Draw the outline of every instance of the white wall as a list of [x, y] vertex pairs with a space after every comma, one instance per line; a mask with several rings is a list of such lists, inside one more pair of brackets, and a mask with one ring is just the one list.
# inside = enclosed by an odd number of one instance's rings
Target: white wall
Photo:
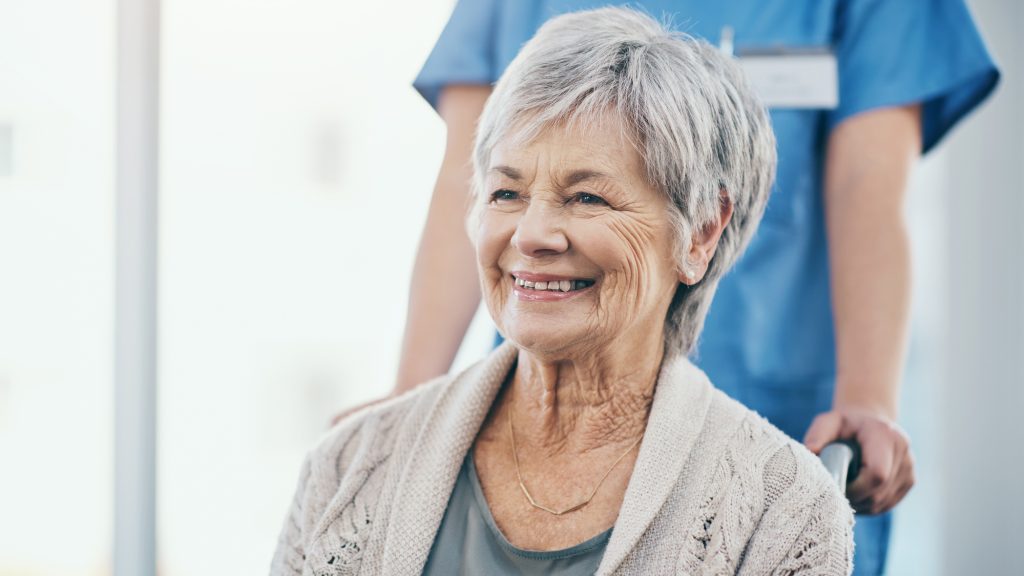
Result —
[[394, 379], [413, 256], [443, 149], [443, 125], [410, 85], [447, 18], [451, 0], [381, 3], [326, 0], [180, 0], [164, 2], [161, 228], [158, 526], [161, 568], [169, 575], [265, 573], [296, 481], [301, 458], [340, 408], [386, 394]]
[[6, 134], [0, 157], [0, 575], [101, 574], [109, 571], [113, 505], [113, 265], [114, 5], [112, 0], [0, 0], [0, 133]]
[[993, 52], [1003, 70], [1003, 81], [992, 101], [963, 127], [949, 147], [947, 233], [942, 245], [949, 261], [946, 279], [949, 294], [948, 335], [943, 357], [945, 400], [940, 409], [944, 459], [941, 470], [945, 490], [940, 505], [944, 510], [942, 557], [946, 574], [1024, 574], [1024, 500], [1020, 486], [1024, 485], [1024, 343], [1024, 115], [1022, 111], [1024, 67], [1024, 4], [1008, 0], [972, 0], [971, 5]]

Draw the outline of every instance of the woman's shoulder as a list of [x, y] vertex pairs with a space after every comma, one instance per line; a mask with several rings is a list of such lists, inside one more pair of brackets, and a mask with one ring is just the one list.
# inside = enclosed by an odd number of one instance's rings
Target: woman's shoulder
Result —
[[731, 462], [730, 472], [736, 486], [741, 486], [750, 505], [757, 528], [751, 535], [746, 565], [784, 565], [806, 563], [831, 566], [827, 573], [845, 574], [852, 556], [852, 540], [853, 512], [846, 498], [816, 455], [755, 412], [717, 390], [711, 409], [730, 413], [737, 425], [728, 433], [724, 458]]
[[481, 411], [485, 413], [495, 388], [499, 385], [514, 358], [514, 349], [504, 346], [460, 372], [441, 376], [426, 382], [401, 395], [360, 409], [342, 419], [323, 435], [308, 454], [309, 471], [322, 487], [341, 487], [345, 477], [357, 476], [353, 482], [360, 482], [362, 475], [385, 468], [384, 463], [400, 461], [409, 453], [409, 447], [419, 441], [422, 431], [433, 428], [429, 424], [456, 418], [462, 418]]
[[834, 482], [823, 466], [819, 458], [799, 442], [787, 435], [762, 416], [716, 389], [712, 401], [711, 411], [727, 415], [728, 420], [735, 423], [734, 427], [721, 431], [728, 435], [726, 442], [730, 454], [761, 474], [767, 488], [783, 488], [799, 481], [833, 493], [838, 498], [843, 498]]
[[816, 456], [757, 414], [716, 389], [712, 393], [705, 421], [679, 488], [687, 495], [682, 498], [697, 508], [696, 518], [682, 515], [683, 522], [692, 522], [683, 528], [695, 535], [695, 539], [686, 543], [680, 558], [680, 571], [696, 573], [718, 563], [742, 574], [796, 573], [809, 568], [831, 575], [847, 575], [852, 559], [852, 509]]
[[361, 408], [346, 416], [329, 429], [315, 444], [310, 453], [311, 460], [341, 464], [349, 462], [361, 454], [366, 455], [368, 442], [380, 445], [380, 450], [392, 443], [401, 430], [410, 428], [423, 419], [441, 389], [453, 379], [452, 375], [445, 375], [430, 380], [403, 394]]
[[451, 378], [443, 376], [400, 396], [360, 409], [341, 420], [322, 436], [308, 452], [301, 468], [298, 483], [272, 565], [273, 574], [297, 574], [309, 561], [322, 561], [330, 564], [348, 554], [358, 554], [368, 540], [371, 523], [366, 520], [382, 492], [392, 454], [403, 438], [415, 434], [416, 423], [422, 420], [432, 397]]
[[317, 523], [331, 501], [339, 492], [364, 493], [373, 492], [371, 478], [379, 478], [395, 448], [403, 436], [415, 433], [414, 427], [423, 417], [431, 398], [451, 378], [443, 376], [422, 385], [400, 396], [362, 408], [343, 418], [320, 437], [307, 452], [300, 472], [299, 483], [293, 509], [302, 512], [296, 522], [304, 527], [306, 534]]
[[316, 458], [333, 460], [355, 451], [356, 440], [370, 438], [379, 444], [392, 442], [401, 431], [418, 431], [429, 419], [458, 417], [489, 408], [491, 399], [505, 377], [515, 357], [515, 349], [506, 344], [493, 351], [487, 356], [460, 371], [440, 376], [426, 382], [401, 395], [369, 405], [350, 414], [333, 426], [318, 442], [312, 453]]
[[825, 490], [833, 490], [837, 498], [843, 498], [816, 455], [754, 411], [719, 390], [702, 370], [688, 359], [679, 357], [663, 371], [659, 387], [669, 385], [674, 392], [666, 403], [670, 408], [671, 419], [678, 420], [677, 414], [683, 413], [692, 418], [700, 418], [702, 422], [694, 456], [704, 463], [711, 461], [725, 462], [730, 475], [755, 474], [771, 489], [791, 485], [796, 481], [808, 482]]
[[[418, 446], [437, 442], [443, 423], [451, 424], [452, 420], [479, 412], [483, 413], [513, 358], [511, 349], [503, 348], [458, 374], [439, 377], [397, 397], [360, 409], [344, 418], [323, 435], [307, 453], [274, 560], [274, 566], [303, 566], [313, 561], [336, 567], [336, 561], [344, 562], [359, 557], [373, 539], [374, 514], [384, 513], [377, 504], [392, 496]], [[466, 435], [474, 432], [463, 426]], [[451, 440], [442, 434], [442, 441]]]

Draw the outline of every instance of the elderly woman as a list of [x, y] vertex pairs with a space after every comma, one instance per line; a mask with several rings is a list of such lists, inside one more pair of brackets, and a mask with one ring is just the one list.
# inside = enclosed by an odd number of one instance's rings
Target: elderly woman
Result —
[[610, 8], [561, 16], [546, 24], [506, 71], [486, 105], [475, 143], [476, 200], [469, 220], [487, 307], [507, 342], [474, 367], [343, 419], [308, 457], [273, 563], [272, 574], [826, 574], [846, 574], [851, 568], [852, 511], [814, 456], [761, 418], [720, 393], [689, 360], [718, 281], [740, 255], [761, 218], [774, 170], [774, 140], [765, 112], [752, 95], [736, 64], [707, 44], [669, 31], [639, 12]]

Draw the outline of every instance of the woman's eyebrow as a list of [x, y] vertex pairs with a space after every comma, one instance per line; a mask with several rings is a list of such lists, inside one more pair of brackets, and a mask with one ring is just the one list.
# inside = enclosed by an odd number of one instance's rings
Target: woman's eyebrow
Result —
[[490, 168], [489, 172], [498, 172], [513, 180], [517, 181], [522, 179], [522, 175], [520, 171], [516, 169], [509, 166], [501, 165]]
[[608, 180], [612, 178], [604, 173], [594, 170], [582, 169], [571, 172], [562, 179], [561, 180], [560, 185], [566, 188], [584, 182], [592, 180]]
[[[609, 180], [612, 178], [604, 173], [596, 170], [586, 169], [579, 169], [571, 172], [559, 180], [558, 184], [563, 188], [567, 188], [580, 183], [593, 180]], [[518, 181], [522, 180], [522, 174], [518, 169], [504, 165], [498, 165], [489, 169], [489, 172], [497, 172], [513, 180]]]

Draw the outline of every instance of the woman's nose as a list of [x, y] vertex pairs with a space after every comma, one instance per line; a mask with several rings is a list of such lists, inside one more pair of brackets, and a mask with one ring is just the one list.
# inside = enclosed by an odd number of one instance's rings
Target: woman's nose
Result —
[[535, 201], [530, 204], [520, 219], [512, 239], [512, 243], [522, 255], [533, 257], [540, 257], [562, 253], [568, 249], [569, 243], [563, 227], [564, 223], [557, 209]]

